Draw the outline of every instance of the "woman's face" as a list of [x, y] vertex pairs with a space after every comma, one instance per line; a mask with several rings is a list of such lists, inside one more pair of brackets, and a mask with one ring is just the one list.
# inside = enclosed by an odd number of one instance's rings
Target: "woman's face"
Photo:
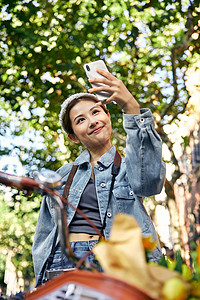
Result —
[[72, 107], [69, 114], [73, 131], [74, 131], [74, 135], [69, 135], [70, 138], [76, 142], [81, 142], [89, 150], [93, 150], [107, 146], [111, 144], [110, 138], [112, 129], [111, 127], [110, 114], [105, 112], [102, 107], [98, 105], [95, 101], [83, 100]]

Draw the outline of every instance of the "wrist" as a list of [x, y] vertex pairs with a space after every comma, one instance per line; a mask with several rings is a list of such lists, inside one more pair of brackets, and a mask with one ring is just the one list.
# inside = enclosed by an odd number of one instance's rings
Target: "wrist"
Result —
[[133, 96], [131, 99], [129, 99], [125, 104], [124, 102], [122, 106], [119, 107], [124, 111], [125, 114], [140, 114], [140, 107], [138, 103]]

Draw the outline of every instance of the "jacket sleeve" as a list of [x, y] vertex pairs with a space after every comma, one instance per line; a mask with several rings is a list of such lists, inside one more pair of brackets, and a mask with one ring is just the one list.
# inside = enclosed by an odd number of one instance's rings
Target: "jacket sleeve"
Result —
[[135, 193], [139, 196], [149, 196], [157, 194], [161, 192], [164, 183], [165, 177], [165, 164], [162, 160], [162, 142], [159, 136], [154, 127], [154, 120], [150, 110], [148, 109], [141, 109], [141, 114], [137, 115], [124, 114], [123, 125], [124, 123], [124, 128], [127, 134], [126, 143], [126, 168], [128, 179]]
[[[51, 213], [49, 207], [51, 201], [48, 197], [44, 197], [41, 204], [40, 211], [35, 232], [33, 244], [32, 251], [34, 270], [36, 278], [36, 283], [38, 283], [38, 279], [40, 278], [42, 270], [51, 252], [52, 247], [54, 238], [56, 233], [57, 225], [55, 225], [55, 218]], [[51, 210], [54, 211], [56, 210]]]

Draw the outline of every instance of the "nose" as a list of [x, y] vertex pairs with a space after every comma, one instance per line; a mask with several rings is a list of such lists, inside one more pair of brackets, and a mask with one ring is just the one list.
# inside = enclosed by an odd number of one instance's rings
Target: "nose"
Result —
[[91, 118], [90, 121], [89, 126], [90, 128], [94, 128], [98, 123], [98, 121], [93, 118]]

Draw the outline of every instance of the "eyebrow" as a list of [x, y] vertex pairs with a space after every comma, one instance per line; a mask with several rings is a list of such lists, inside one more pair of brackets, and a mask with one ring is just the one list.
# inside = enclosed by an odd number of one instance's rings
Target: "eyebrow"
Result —
[[[97, 105], [94, 106], [89, 109], [89, 112], [96, 108], [97, 108], [101, 107]], [[79, 114], [81, 115], [78, 115], [75, 117], [73, 121], [75, 122], [77, 118], [84, 116], [82, 115], [84, 114]]]

